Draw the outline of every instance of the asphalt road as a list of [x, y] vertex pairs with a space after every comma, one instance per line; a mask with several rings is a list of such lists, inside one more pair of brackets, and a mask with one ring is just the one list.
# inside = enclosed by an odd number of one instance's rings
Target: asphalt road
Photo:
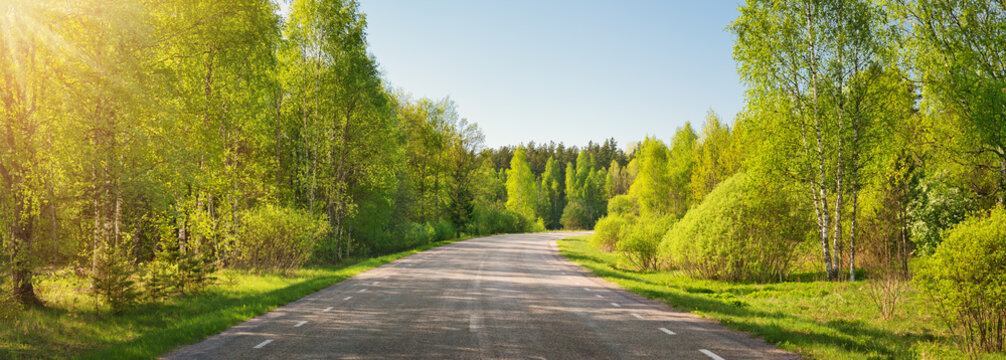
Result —
[[628, 292], [595, 277], [558, 254], [556, 241], [571, 234], [547, 233], [492, 236], [459, 242], [428, 250], [371, 270], [227, 330], [200, 343], [176, 349], [167, 359], [624, 359], [641, 358], [664, 359], [797, 359], [796, 355], [779, 350], [765, 342]]

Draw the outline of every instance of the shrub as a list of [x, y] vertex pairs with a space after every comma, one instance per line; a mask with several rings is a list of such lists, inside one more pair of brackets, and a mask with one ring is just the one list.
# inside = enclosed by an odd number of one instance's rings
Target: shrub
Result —
[[629, 195], [622, 194], [624, 195], [616, 195], [610, 199], [607, 205], [607, 213], [610, 215], [638, 215], [639, 211], [639, 205], [637, 199]]
[[619, 240], [624, 238], [625, 232], [635, 221], [635, 217], [609, 213], [609, 215], [600, 219], [595, 226], [595, 235], [591, 238], [592, 245], [603, 251], [608, 252], [614, 251], [615, 247]]
[[568, 203], [564, 209], [560, 221], [565, 229], [578, 230], [590, 230], [593, 226], [593, 221], [589, 210], [581, 201], [573, 201]]
[[959, 189], [948, 186], [942, 174], [929, 177], [924, 177], [917, 186], [918, 195], [908, 204], [908, 218], [912, 241], [916, 243], [918, 253], [930, 255], [942, 241], [942, 236], [944, 231], [963, 220], [968, 211], [974, 207], [974, 202], [967, 195]]
[[109, 304], [113, 313], [119, 314], [128, 307], [136, 303], [140, 294], [133, 277], [135, 271], [133, 264], [129, 262], [126, 249], [122, 247], [112, 247], [107, 251], [99, 252], [97, 259], [95, 272], [92, 276], [94, 293]]
[[433, 225], [433, 237], [431, 240], [431, 242], [441, 241], [451, 239], [457, 236], [457, 228], [452, 222], [444, 220], [440, 220]]
[[241, 225], [235, 247], [234, 266], [260, 270], [275, 270], [288, 271], [304, 264], [309, 258], [319, 238], [329, 232], [328, 223], [306, 211], [270, 205], [266, 205], [244, 212], [241, 217]]
[[1000, 206], [984, 214], [977, 214], [968, 218], [945, 233], [942, 242], [930, 258], [922, 260], [920, 268], [915, 279], [920, 288], [934, 300], [937, 317], [942, 319], [961, 340], [965, 350], [972, 352], [984, 351], [991, 352], [1006, 350], [1006, 271], [1006, 211]]
[[544, 231], [543, 224], [539, 230], [538, 224], [516, 212], [504, 209], [500, 206], [487, 206], [489, 207], [476, 206], [474, 210], [470, 221], [466, 226], [466, 232], [479, 235], [486, 235], [504, 233], [517, 233], [537, 231]]
[[792, 192], [776, 184], [760, 181], [744, 173], [738, 173], [725, 180], [709, 193], [701, 204], [688, 211], [684, 217], [667, 232], [661, 243], [661, 256], [670, 260], [671, 264], [691, 271], [704, 278], [737, 281], [769, 281], [775, 279], [781, 280], [788, 272], [797, 245], [806, 240], [813, 230], [813, 224], [806, 214], [810, 212], [800, 207]]
[[660, 262], [659, 255], [659, 247], [662, 237], [675, 222], [674, 217], [660, 217], [642, 218], [635, 222], [627, 225], [623, 232], [623, 236], [615, 245], [616, 249], [626, 264], [640, 270], [656, 270]]

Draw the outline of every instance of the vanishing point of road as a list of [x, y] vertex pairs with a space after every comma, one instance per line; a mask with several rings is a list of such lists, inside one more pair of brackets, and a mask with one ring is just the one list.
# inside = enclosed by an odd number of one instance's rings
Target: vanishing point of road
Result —
[[167, 359], [642, 359], [797, 359], [796, 355], [778, 349], [758, 339], [627, 292], [595, 276], [557, 254], [556, 240], [572, 235], [564, 232], [491, 236], [444, 245], [380, 266], [234, 327], [197, 344], [176, 349]]

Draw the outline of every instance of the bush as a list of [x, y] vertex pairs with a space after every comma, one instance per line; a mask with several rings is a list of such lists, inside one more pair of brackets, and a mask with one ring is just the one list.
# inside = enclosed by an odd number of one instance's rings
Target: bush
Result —
[[466, 226], [466, 232], [477, 235], [487, 235], [503, 233], [516, 233], [544, 231], [544, 226], [541, 221], [537, 222], [531, 220], [516, 212], [502, 208], [501, 206], [490, 206], [488, 207], [476, 206], [474, 210], [470, 221]]
[[704, 278], [737, 281], [760, 281], [781, 280], [788, 272], [797, 246], [813, 234], [813, 224], [806, 214], [812, 213], [799, 205], [792, 192], [773, 183], [760, 181], [744, 173], [738, 173], [719, 184], [704, 200], [700, 205], [690, 210], [664, 237], [661, 243], [661, 256], [670, 260], [672, 265], [691, 271]]
[[146, 264], [141, 274], [143, 280], [144, 290], [148, 299], [157, 300], [176, 294], [199, 293], [217, 279], [211, 275], [216, 269], [212, 257], [190, 252], [181, 255], [176, 251], [164, 251], [159, 253], [156, 259]]
[[623, 236], [615, 245], [617, 251], [627, 265], [639, 270], [656, 270], [660, 264], [659, 253], [659, 247], [662, 237], [675, 222], [674, 217], [658, 217], [656, 218], [643, 218], [638, 221], [627, 225], [623, 232]]
[[945, 233], [942, 241], [931, 258], [923, 260], [915, 279], [920, 288], [934, 300], [936, 316], [950, 326], [952, 331], [961, 338], [963, 347], [970, 352], [993, 352], [1006, 350], [1006, 285], [1006, 211], [1000, 206], [987, 213], [971, 216]]
[[269, 205], [265, 205], [245, 212], [241, 215], [241, 225], [234, 249], [235, 253], [233, 264], [238, 267], [260, 270], [272, 270], [289, 271], [304, 264], [309, 258], [319, 238], [329, 232], [328, 222], [317, 218], [307, 211]]
[[974, 201], [959, 189], [948, 186], [942, 174], [929, 177], [924, 177], [919, 183], [916, 190], [919, 194], [908, 204], [908, 218], [912, 241], [916, 243], [918, 253], [927, 255], [932, 254], [937, 247], [943, 241], [942, 236], [944, 231], [963, 220], [968, 211], [974, 207]]
[[565, 206], [560, 222], [563, 226], [563, 228], [573, 230], [588, 230], [592, 228], [594, 224], [589, 209], [581, 201], [572, 201]]
[[433, 237], [430, 242], [434, 242], [446, 240], [454, 238], [457, 236], [457, 228], [452, 222], [444, 220], [440, 220], [433, 225]]
[[624, 238], [626, 230], [635, 222], [635, 217], [609, 213], [609, 215], [600, 219], [595, 226], [595, 234], [591, 239], [592, 245], [603, 251], [608, 252], [614, 251], [615, 247], [619, 240]]
[[639, 215], [639, 207], [638, 200], [632, 196], [622, 194], [624, 195], [616, 195], [609, 200], [607, 206], [607, 213], [610, 215]]
[[427, 223], [423, 224], [410, 222], [406, 224], [404, 228], [394, 232], [398, 235], [387, 237], [377, 245], [372, 245], [378, 253], [386, 253], [408, 249], [435, 242], [454, 238], [457, 234], [457, 230], [453, 223], [445, 220], [441, 220], [435, 223]]
[[107, 251], [103, 251], [98, 254], [95, 272], [92, 276], [94, 293], [109, 304], [113, 313], [119, 314], [128, 307], [136, 303], [140, 294], [133, 277], [135, 269], [128, 259], [126, 249], [122, 247], [113, 247]]

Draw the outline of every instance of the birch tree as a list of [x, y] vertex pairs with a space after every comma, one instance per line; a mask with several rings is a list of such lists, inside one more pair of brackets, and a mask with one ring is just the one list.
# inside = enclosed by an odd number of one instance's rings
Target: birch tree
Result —
[[[748, 86], [749, 109], [759, 112], [766, 140], [772, 150], [763, 162], [780, 174], [804, 184], [806, 196], [814, 205], [824, 267], [829, 279], [838, 280], [838, 268], [843, 265], [843, 213], [851, 212], [849, 247], [855, 246], [859, 158], [862, 131], [873, 122], [864, 108], [879, 98], [876, 94], [866, 90], [875, 84], [876, 69], [885, 66], [884, 52], [890, 41], [889, 21], [883, 9], [871, 1], [836, 1], [802, 0], [776, 2], [752, 0], [740, 8], [741, 15], [729, 26], [737, 38], [734, 53], [742, 79]], [[852, 198], [851, 210], [847, 210], [845, 195]]]

